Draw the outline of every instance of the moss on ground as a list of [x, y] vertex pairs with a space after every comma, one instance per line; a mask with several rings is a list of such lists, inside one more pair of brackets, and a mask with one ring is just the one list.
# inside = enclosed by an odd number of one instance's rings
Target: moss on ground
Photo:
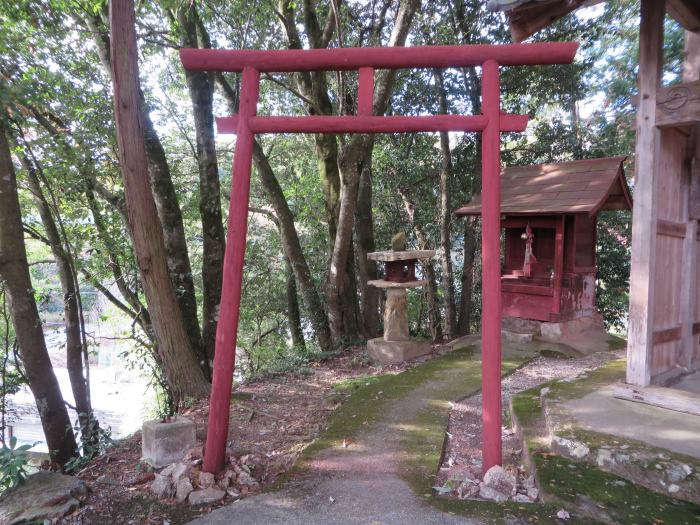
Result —
[[[386, 405], [405, 396], [411, 391], [428, 381], [457, 368], [470, 368], [470, 374], [465, 377], [465, 382], [459, 385], [461, 394], [478, 389], [480, 378], [480, 362], [472, 360], [473, 348], [462, 348], [409, 369], [399, 374], [389, 374], [351, 379], [340, 383], [335, 387], [336, 391], [348, 394], [343, 403], [332, 415], [327, 428], [319, 438], [305, 450], [301, 459], [307, 459], [324, 449], [340, 445], [345, 438], [351, 437], [360, 429], [377, 421]], [[478, 376], [476, 382], [469, 380], [475, 372]]]
[[533, 454], [541, 490], [561, 500], [575, 504], [580, 504], [590, 500], [595, 507], [618, 523], [651, 524], [667, 523], [676, 525], [695, 524], [700, 523], [700, 507], [691, 503], [674, 499], [632, 483], [618, 476], [605, 472], [586, 463], [577, 462], [540, 450]]
[[[446, 428], [452, 401], [478, 392], [481, 385], [481, 362], [474, 358], [473, 347], [461, 347], [447, 354], [399, 374], [357, 378], [345, 381], [336, 386], [336, 391], [347, 395], [344, 404], [334, 412], [327, 429], [320, 438], [305, 450], [299, 466], [325, 448], [341, 445], [343, 439], [351, 437], [364, 428], [381, 420], [390, 403], [409, 395], [414, 389], [425, 386], [428, 403], [418, 408], [402, 421], [403, 431], [397, 433], [401, 477], [408, 482], [415, 493], [427, 503], [444, 512], [480, 519], [493, 523], [562, 523], [555, 516], [560, 507], [544, 504], [499, 503], [438, 497], [434, 493], [433, 488], [443, 449]], [[503, 360], [503, 374], [511, 373], [528, 361], [524, 356]], [[589, 518], [583, 520], [572, 513], [570, 524], [592, 523]]]
[[[587, 463], [574, 461], [550, 452], [548, 445], [544, 445], [540, 437], [545, 426], [540, 390], [546, 386], [550, 389], [546, 397], [559, 401], [581, 397], [623, 377], [626, 365], [625, 360], [613, 360], [578, 381], [568, 382], [555, 381], [523, 392], [513, 397], [511, 401], [513, 415], [522, 431], [536, 470], [543, 496], [553, 500], [585, 508], [590, 514], [606, 521], [612, 520], [619, 523], [656, 524], [662, 523], [683, 524], [700, 523], [700, 506], [666, 496], [630, 482], [618, 476], [603, 471]], [[568, 429], [566, 434], [577, 438], [593, 447], [600, 446], [606, 440], [619, 438], [576, 429]]]

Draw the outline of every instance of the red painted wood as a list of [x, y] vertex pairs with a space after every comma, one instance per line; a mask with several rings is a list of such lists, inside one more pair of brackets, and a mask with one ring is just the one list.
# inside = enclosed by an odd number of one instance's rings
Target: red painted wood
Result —
[[[454, 131], [471, 132], [484, 130], [488, 119], [481, 115], [433, 115], [431, 116], [257, 116], [249, 119], [250, 129], [255, 133], [388, 133]], [[526, 129], [528, 119], [527, 115], [501, 115], [501, 132], [520, 132]], [[218, 133], [235, 133], [238, 128], [238, 116], [216, 118]]]
[[255, 115], [259, 93], [259, 72], [251, 67], [245, 67], [242, 76], [239, 125], [233, 167], [233, 177], [228, 221], [227, 238], [224, 261], [222, 291], [216, 337], [213, 376], [203, 468], [207, 472], [217, 472], [224, 466], [226, 445], [228, 437], [229, 409], [235, 363], [235, 356], [247, 228], [247, 223], [253, 143], [253, 133], [247, 124], [250, 116]]
[[463, 67], [480, 65], [489, 60], [493, 60], [503, 65], [539, 65], [571, 63], [579, 46], [576, 42], [494, 45], [430, 46], [366, 48], [343, 48], [300, 50], [233, 50], [180, 48], [180, 57], [184, 67], [192, 71], [242, 71], [245, 66], [255, 67], [262, 72], [288, 72], [330, 70], [356, 70], [362, 67], [371, 67], [377, 69], [387, 69]]
[[482, 384], [483, 406], [482, 413], [483, 435], [483, 449], [482, 468], [484, 472], [493, 466], [502, 464], [501, 421], [502, 417], [501, 396], [501, 289], [500, 266], [500, 126], [500, 91], [499, 64], [493, 60], [488, 60], [482, 66], [482, 112], [488, 119], [488, 123], [482, 134], [482, 328]]
[[[482, 235], [483, 294], [483, 411], [484, 433], [483, 464], [484, 470], [501, 463], [501, 349], [500, 216], [500, 131], [523, 131], [527, 124], [527, 116], [500, 114], [499, 62], [503, 65], [539, 65], [572, 62], [578, 43], [536, 43], [510, 45], [436, 46], [404, 48], [366, 48], [264, 51], [250, 50], [239, 51], [196, 49], [180, 49], [180, 57], [185, 68], [194, 71], [243, 71], [242, 97], [239, 115], [216, 120], [219, 133], [238, 133], [234, 163], [220, 318], [217, 330], [216, 352], [204, 470], [214, 472], [223, 466], [228, 428], [228, 410], [233, 376], [243, 268], [253, 140], [254, 133], [376, 133], [454, 131], [482, 131], [483, 222]], [[482, 97], [483, 115], [394, 116], [390, 117], [372, 116], [371, 98], [373, 69], [473, 66], [483, 64]], [[255, 113], [259, 92], [259, 71], [283, 72], [360, 69], [357, 116], [256, 117]]]
[[505, 286], [502, 295], [502, 315], [508, 317], [513, 317], [548, 322], [550, 321], [552, 306], [551, 288], [542, 288], [543, 291], [547, 290], [551, 293], [548, 295], [539, 295], [506, 291]]
[[388, 281], [402, 283], [414, 281], [416, 280], [415, 273], [415, 267], [416, 259], [408, 260], [394, 261], [386, 261], [385, 266], [386, 271], [385, 280]]
[[374, 73], [374, 69], [370, 67], [360, 67], [358, 74], [358, 102], [357, 115], [370, 116], [373, 114]]

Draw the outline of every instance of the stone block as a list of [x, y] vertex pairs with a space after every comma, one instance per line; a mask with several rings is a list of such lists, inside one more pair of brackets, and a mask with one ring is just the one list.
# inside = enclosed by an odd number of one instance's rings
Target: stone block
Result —
[[142, 457], [157, 467], [164, 466], [182, 460], [186, 452], [196, 444], [195, 431], [195, 426], [193, 422], [186, 418], [179, 416], [165, 423], [159, 420], [148, 421], [143, 424], [142, 431]]
[[427, 341], [414, 341], [410, 340], [402, 341], [386, 341], [382, 338], [376, 338], [368, 341], [367, 346], [367, 350], [370, 357], [376, 362], [382, 364], [396, 364], [416, 358], [431, 352], [431, 344]]
[[503, 329], [502, 328], [501, 333], [503, 338], [507, 341], [512, 343], [523, 344], [528, 344], [532, 342], [534, 337], [532, 333], [525, 333], [515, 332]]

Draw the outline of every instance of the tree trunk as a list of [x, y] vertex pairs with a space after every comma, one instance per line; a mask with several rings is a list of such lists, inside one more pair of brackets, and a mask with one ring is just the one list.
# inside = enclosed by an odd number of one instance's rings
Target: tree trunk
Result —
[[461, 290], [457, 331], [457, 336], [468, 335], [471, 331], [471, 313], [473, 302], [474, 272], [474, 267], [477, 244], [477, 238], [475, 232], [475, 221], [470, 218], [465, 218], [464, 233], [464, 249], [463, 264], [461, 280]]
[[[204, 348], [210, 362], [214, 357], [216, 328], [223, 276], [223, 263], [225, 248], [225, 234], [222, 220], [221, 197], [215, 142], [213, 107], [213, 75], [203, 72], [184, 71], [192, 104], [195, 126], [200, 196], [199, 208], [203, 235], [202, 286], [203, 307], [202, 312], [202, 335]], [[209, 37], [199, 20], [195, 2], [191, 2], [179, 9], [179, 24], [183, 46], [192, 48], [203, 47], [210, 47]], [[198, 40], [198, 27], [200, 34]]]
[[380, 333], [381, 328], [380, 313], [380, 307], [381, 291], [376, 287], [368, 286], [367, 282], [378, 278], [377, 262], [367, 260], [367, 254], [376, 250], [372, 210], [372, 190], [371, 165], [365, 165], [362, 171], [359, 184], [355, 231], [357, 255], [357, 264], [362, 300], [361, 309], [364, 336], [368, 338], [377, 337]]
[[[326, 291], [329, 323], [332, 336], [335, 342], [339, 342], [343, 335], [344, 324], [343, 296], [346, 292], [345, 279], [345, 271], [351, 251], [352, 238], [361, 170], [367, 159], [371, 158], [371, 152], [374, 142], [372, 135], [356, 135], [340, 150], [339, 163], [342, 183], [337, 233], [331, 256]], [[389, 42], [389, 46], [401, 46], [405, 43], [413, 17], [420, 4], [420, 0], [402, 0], [399, 6], [394, 27]], [[377, 76], [373, 103], [373, 115], [382, 115], [386, 112], [396, 73], [393, 69]]]
[[[210, 376], [209, 361], [203, 348], [201, 331], [199, 325], [193, 276], [187, 246], [182, 215], [164, 149], [157, 134], [148, 112], [140, 85], [138, 89], [140, 118], [142, 123], [141, 128], [144, 134], [150, 187], [154, 198], [160, 225], [162, 229], [167, 258], [167, 267], [177, 301], [186, 330], [189, 344], [206, 376]], [[99, 57], [107, 74], [112, 76], [112, 39], [116, 40], [117, 35], [109, 31], [103, 30], [100, 13], [90, 13], [85, 20], [89, 30], [93, 32]]]
[[112, 36], [111, 59], [119, 156], [131, 229], [133, 234], [134, 248], [146, 297], [166, 375], [175, 403], [179, 404], [188, 398], [199, 398], [208, 394], [208, 384], [192, 350], [186, 327], [171, 284], [164, 245], [163, 234], [148, 180], [148, 162], [143, 129], [144, 113], [141, 108], [133, 0], [112, 0], [110, 4], [110, 31]]
[[288, 320], [289, 328], [293, 348], [305, 349], [305, 341], [303, 331], [301, 325], [301, 318], [298, 300], [296, 280], [289, 258], [285, 257], [287, 272], [287, 282], [286, 289]]
[[284, 251], [291, 264], [297, 283], [301, 290], [302, 297], [319, 345], [322, 351], [331, 351], [332, 345], [328, 322], [323, 305], [304, 255], [294, 223], [294, 218], [270, 164], [259, 143], [254, 140], [253, 158], [257, 172], [265, 191], [279, 221], [281, 239]]
[[37, 173], [37, 169], [27, 156], [22, 156], [21, 161], [27, 173], [28, 186], [34, 197], [50, 248], [56, 263], [63, 296], [64, 312], [64, 322], [66, 338], [66, 354], [68, 375], [80, 424], [83, 444], [84, 446], [92, 443], [94, 438], [94, 428], [93, 413], [90, 401], [89, 388], [84, 372], [83, 358], [86, 353], [82, 338], [81, 305], [78, 299], [79, 291], [76, 286], [77, 281], [71, 259], [66, 250], [51, 209], [41, 186]]
[[[451, 220], [451, 208], [449, 184], [453, 174], [453, 169], [451, 153], [449, 145], [449, 137], [447, 132], [440, 132], [440, 145], [442, 156], [442, 161], [440, 173], [440, 207], [439, 220], [440, 242], [440, 259], [442, 270], [445, 309], [443, 334], [452, 340], [456, 335], [457, 325], [453, 268], [451, 259], [452, 245], [450, 232]], [[448, 114], [447, 94], [445, 90], [442, 70], [435, 70], [434, 75], [438, 97], [440, 114]]]
[[[441, 316], [438, 294], [437, 281], [434, 268], [434, 264], [432, 260], [426, 260], [423, 264], [423, 270], [427, 284], [425, 292], [427, 302], [429, 329], [433, 341], [442, 339]], [[423, 250], [430, 249], [430, 244], [424, 231], [421, 227], [415, 220], [415, 215], [416, 207], [409, 195], [407, 189], [399, 189], [399, 194], [402, 200], [407, 213], [409, 223], [413, 229], [418, 241], [418, 249]]]
[[48, 447], [53, 461], [62, 466], [76, 454], [77, 446], [71, 428], [71, 422], [49, 357], [33, 292], [23, 235], [22, 219], [18, 197], [16, 176], [12, 162], [4, 121], [5, 115], [0, 112], [0, 277], [5, 281], [10, 303], [11, 316], [30, 388], [34, 396]]

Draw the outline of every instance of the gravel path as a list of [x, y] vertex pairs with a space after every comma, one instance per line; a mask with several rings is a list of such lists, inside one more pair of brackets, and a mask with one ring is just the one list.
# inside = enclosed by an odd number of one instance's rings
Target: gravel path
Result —
[[[477, 394], [454, 403], [450, 415], [444, 459], [438, 475], [438, 485], [443, 486], [447, 483], [453, 488], [453, 494], [458, 497], [475, 497], [474, 491], [467, 490], [475, 484], [471, 480], [478, 480], [481, 476], [481, 395]], [[581, 375], [598, 368], [608, 360], [623, 357], [625, 352], [619, 351], [601, 352], [578, 358], [564, 359], [538, 356], [505, 378], [502, 383], [503, 407], [507, 407], [511, 396], [517, 393], [557, 379], [572, 380]], [[510, 428], [503, 428], [503, 455], [504, 467], [517, 477], [522, 493], [526, 492], [527, 485], [521, 465], [521, 443]]]

